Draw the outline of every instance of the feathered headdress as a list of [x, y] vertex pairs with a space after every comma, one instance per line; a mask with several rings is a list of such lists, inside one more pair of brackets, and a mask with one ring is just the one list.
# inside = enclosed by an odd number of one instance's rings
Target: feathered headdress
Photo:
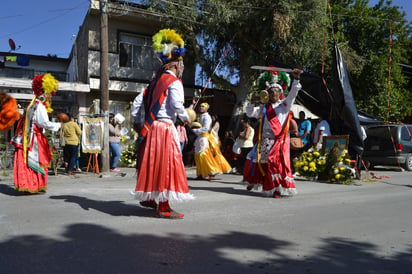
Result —
[[58, 82], [52, 74], [48, 73], [46, 73], [46, 74], [34, 76], [32, 80], [32, 88], [33, 92], [37, 98], [39, 98], [42, 103], [45, 104], [48, 113], [50, 113], [54, 111], [51, 107], [51, 102], [45, 98], [44, 94], [51, 94], [55, 95], [57, 90], [58, 84]]
[[39, 74], [33, 77], [32, 82], [32, 87], [33, 93], [37, 96], [43, 95], [44, 93], [51, 94], [55, 95], [58, 86], [58, 82], [52, 74], [48, 73], [41, 75], [39, 75]]
[[179, 61], [183, 60], [183, 56], [185, 52], [184, 43], [182, 38], [175, 30], [171, 29], [162, 29], [152, 37], [153, 44], [153, 48], [155, 52], [164, 65], [173, 61]]
[[266, 71], [262, 73], [261, 73], [257, 81], [258, 88], [261, 90], [269, 89], [270, 88], [277, 87], [284, 91], [289, 87], [290, 82], [290, 78], [288, 74], [284, 72], [274, 71]]

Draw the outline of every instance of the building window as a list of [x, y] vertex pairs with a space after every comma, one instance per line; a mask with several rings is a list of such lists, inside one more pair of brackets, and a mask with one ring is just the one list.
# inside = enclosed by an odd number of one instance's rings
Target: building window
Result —
[[155, 70], [158, 68], [160, 63], [157, 59], [153, 51], [151, 37], [134, 35], [129, 34], [121, 33], [119, 37], [119, 63], [120, 67], [127, 67], [139, 69], [151, 70]]

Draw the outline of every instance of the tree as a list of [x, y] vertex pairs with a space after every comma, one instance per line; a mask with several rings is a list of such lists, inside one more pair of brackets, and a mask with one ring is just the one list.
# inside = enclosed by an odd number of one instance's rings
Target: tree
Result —
[[[189, 53], [212, 80], [215, 86], [219, 88], [231, 89], [237, 96], [237, 102], [240, 108], [260, 72], [249, 69], [253, 65], [262, 65], [285, 64], [291, 67], [303, 67], [307, 70], [320, 72], [322, 59], [323, 31], [325, 22], [324, 9], [326, 4], [315, 0], [303, 1], [272, 1], [252, 0], [248, 1], [240, 0], [206, 0], [200, 1], [189, 0], [185, 1], [150, 1], [150, 9], [160, 12], [167, 13], [168, 17], [165, 21], [165, 26], [177, 28], [185, 37]], [[221, 65], [215, 74], [211, 75], [220, 61]], [[228, 54], [222, 58], [225, 52]]]
[[[411, 114], [412, 95], [408, 89], [408, 76], [402, 73], [401, 64], [410, 64], [411, 27], [405, 18], [405, 13], [400, 12], [399, 8], [392, 6], [391, 1], [380, 1], [374, 8], [368, 5], [369, 1], [361, 0], [354, 1], [332, 0], [333, 27], [335, 32], [336, 41], [344, 53], [344, 57], [351, 75], [351, 85], [358, 108], [384, 120], [395, 121], [403, 120]], [[389, 115], [387, 118], [388, 106], [389, 99]]]
[[[303, 67], [305, 71], [322, 76], [331, 81], [332, 51], [332, 43], [336, 42], [341, 49], [350, 74], [353, 93], [359, 109], [386, 120], [388, 96], [390, 104], [389, 120], [401, 120], [411, 115], [410, 108], [412, 95], [407, 89], [411, 82], [407, 75], [402, 73], [401, 64], [411, 64], [411, 27], [398, 7], [393, 7], [390, 0], [382, 0], [374, 7], [368, 6], [369, 0], [331, 0], [331, 18], [326, 8], [328, 1], [319, 1], [313, 0], [303, 1], [293, 0], [289, 1], [281, 0], [268, 1], [256, 0], [196, 0], [176, 1], [155, 0], [147, 1], [149, 9], [164, 15], [164, 26], [178, 29], [185, 37], [188, 53], [211, 79], [216, 87], [232, 90], [237, 96], [238, 105], [240, 110], [259, 73], [250, 69], [250, 65], [285, 65], [291, 67]], [[389, 54], [390, 30], [392, 30], [392, 46]], [[220, 66], [215, 75], [213, 72], [220, 61]], [[389, 73], [389, 56], [392, 60]], [[391, 86], [388, 88], [389, 74]]]

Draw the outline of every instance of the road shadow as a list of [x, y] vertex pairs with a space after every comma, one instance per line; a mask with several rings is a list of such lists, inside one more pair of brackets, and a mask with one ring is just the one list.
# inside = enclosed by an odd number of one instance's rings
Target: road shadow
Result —
[[398, 186], [412, 188], [412, 185], [410, 184], [405, 184], [407, 185], [403, 184], [391, 183], [392, 182], [381, 181], [381, 183], [382, 183], [394, 186]]
[[0, 193], [10, 196], [26, 196], [41, 195], [45, 194], [45, 192], [33, 193], [26, 192], [22, 192], [15, 190], [14, 186], [9, 185], [5, 184], [0, 184]]
[[190, 185], [189, 188], [191, 190], [200, 190], [211, 191], [215, 192], [231, 194], [236, 195], [255, 196], [256, 197], [265, 197], [261, 191], [247, 191], [245, 185], [244, 189], [237, 189], [230, 187], [226, 187], [212, 186], [208, 187], [202, 186], [196, 186]]
[[[381, 273], [410, 273], [412, 262], [412, 247], [405, 252], [395, 253], [393, 257], [377, 255], [377, 246], [364, 242], [357, 242], [342, 238], [324, 238], [319, 248], [314, 249], [310, 256], [301, 256], [298, 245], [282, 240], [273, 239], [259, 234], [231, 231], [213, 236], [191, 235], [180, 233], [170, 233], [162, 235], [153, 235], [136, 233], [128, 234], [120, 233], [110, 228], [94, 224], [79, 223], [68, 226], [58, 239], [40, 235], [26, 235], [12, 236], [0, 243], [0, 266], [3, 273], [40, 273], [44, 274], [53, 273], [63, 274], [68, 273], [174, 273], [184, 274], [189, 273], [203, 274], [218, 273], [332, 273], [336, 274]], [[158, 225], [174, 226], [169, 220]]]
[[82, 209], [86, 210], [93, 209], [112, 216], [128, 216], [151, 217], [155, 217], [155, 211], [144, 208], [137, 205], [132, 205], [126, 204], [122, 201], [107, 201], [95, 200], [84, 197], [72, 195], [61, 195], [57, 196], [55, 195], [48, 198], [58, 200], [64, 200], [64, 202], [78, 204]]

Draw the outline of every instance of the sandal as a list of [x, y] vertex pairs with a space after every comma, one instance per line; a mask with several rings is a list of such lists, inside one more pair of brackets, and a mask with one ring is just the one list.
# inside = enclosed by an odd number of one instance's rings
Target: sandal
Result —
[[184, 214], [179, 213], [173, 210], [169, 210], [171, 211], [162, 212], [158, 211], [156, 215], [156, 216], [160, 218], [175, 219], [183, 219], [184, 215]]
[[147, 208], [157, 209], [157, 203], [154, 201], [140, 201], [140, 205]]

